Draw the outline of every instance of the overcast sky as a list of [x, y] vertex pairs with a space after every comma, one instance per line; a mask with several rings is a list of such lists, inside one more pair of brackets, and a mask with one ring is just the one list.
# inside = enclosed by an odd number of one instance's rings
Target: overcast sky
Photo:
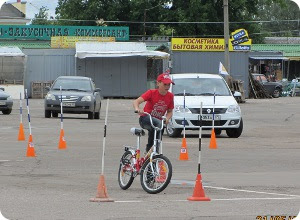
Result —
[[[27, 2], [27, 12], [26, 17], [29, 18], [34, 18], [34, 15], [38, 13], [40, 8], [44, 6], [45, 7], [50, 10], [48, 12], [49, 14], [49, 16], [51, 16], [55, 17], [55, 9], [57, 6], [57, 4], [58, 0], [25, 0], [27, 1], [22, 0], [22, 2]], [[17, 2], [17, 0], [8, 0], [5, 2], [10, 3]]]

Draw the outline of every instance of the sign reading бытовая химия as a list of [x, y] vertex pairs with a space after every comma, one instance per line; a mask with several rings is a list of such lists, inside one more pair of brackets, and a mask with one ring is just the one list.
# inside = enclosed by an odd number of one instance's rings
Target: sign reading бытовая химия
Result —
[[0, 39], [29, 39], [50, 40], [54, 36], [78, 36], [83, 37], [87, 36], [92, 37], [114, 37], [118, 41], [125, 41], [129, 40], [129, 27], [122, 27], [118, 26], [114, 27], [108, 26], [65, 26], [43, 25], [0, 25]]

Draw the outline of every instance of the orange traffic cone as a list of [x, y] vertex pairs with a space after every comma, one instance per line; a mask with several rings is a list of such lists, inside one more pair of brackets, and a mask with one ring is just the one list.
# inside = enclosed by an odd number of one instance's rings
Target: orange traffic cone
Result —
[[210, 201], [211, 199], [207, 197], [205, 197], [205, 194], [202, 183], [202, 179], [201, 174], [197, 174], [197, 176], [195, 184], [194, 191], [192, 196], [187, 198], [190, 201]]
[[21, 122], [20, 124], [18, 137], [18, 141], [24, 141], [25, 139], [25, 137], [23, 125]]
[[61, 149], [66, 149], [67, 147], [66, 141], [64, 137], [64, 130], [62, 129], [61, 128], [59, 141], [58, 148]]
[[97, 189], [97, 194], [95, 198], [91, 198], [90, 201], [93, 202], [111, 202], [115, 201], [108, 198], [107, 190], [105, 182], [104, 175], [100, 175], [99, 183]]
[[217, 146], [215, 133], [214, 129], [212, 129], [211, 136], [211, 138], [209, 148], [212, 149], [217, 149]]
[[29, 137], [27, 149], [27, 153], [26, 156], [29, 157], [34, 157], [36, 156], [35, 153], [33, 141], [32, 135], [29, 136]]
[[182, 145], [181, 147], [179, 160], [188, 160], [188, 153], [187, 148], [186, 139], [185, 136], [182, 140]]

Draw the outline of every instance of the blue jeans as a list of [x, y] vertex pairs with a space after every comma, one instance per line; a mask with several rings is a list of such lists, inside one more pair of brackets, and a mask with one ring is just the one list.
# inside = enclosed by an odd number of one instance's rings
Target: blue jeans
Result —
[[[139, 119], [139, 123], [142, 128], [148, 130], [148, 142], [146, 146], [146, 151], [148, 152], [150, 150], [154, 143], [154, 133], [155, 131], [153, 127], [151, 126], [150, 117], [151, 116], [147, 115], [145, 116], [141, 116]], [[156, 118], [152, 117], [152, 119], [153, 125], [160, 128], [161, 126], [161, 120], [160, 120]], [[158, 132], [157, 135], [157, 139], [161, 139], [162, 137], [161, 133], [163, 132]]]

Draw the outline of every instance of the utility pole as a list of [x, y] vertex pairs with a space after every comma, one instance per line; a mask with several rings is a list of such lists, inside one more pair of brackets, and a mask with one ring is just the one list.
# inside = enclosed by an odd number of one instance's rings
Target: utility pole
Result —
[[144, 9], [144, 15], [143, 30], [143, 40], [144, 38], [143, 43], [145, 41], [146, 35], [146, 21], [147, 11], [153, 9], [162, 5], [161, 1], [159, 4], [155, 6], [150, 8]]
[[146, 22], [145, 24], [146, 20], [146, 13], [147, 9], [144, 9], [144, 17], [143, 30], [143, 42], [145, 42], [146, 32]]
[[225, 67], [229, 75], [230, 75], [230, 66], [229, 49], [229, 27], [228, 4], [228, 0], [223, 0], [224, 14], [224, 31], [225, 49]]

